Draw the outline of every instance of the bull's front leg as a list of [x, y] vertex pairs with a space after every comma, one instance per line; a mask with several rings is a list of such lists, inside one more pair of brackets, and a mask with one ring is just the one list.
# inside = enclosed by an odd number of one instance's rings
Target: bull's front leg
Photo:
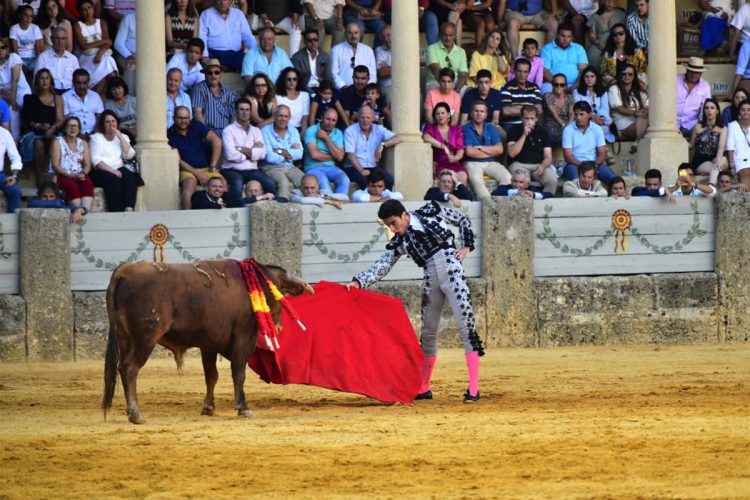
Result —
[[252, 411], [247, 406], [246, 397], [244, 391], [244, 384], [246, 376], [246, 368], [248, 355], [243, 352], [245, 350], [238, 350], [240, 355], [235, 354], [232, 356], [231, 365], [235, 396], [235, 406], [239, 416], [252, 417], [254, 416]]
[[217, 353], [213, 352], [207, 352], [201, 349], [201, 357], [204, 371], [204, 375], [206, 386], [206, 394], [201, 414], [213, 416], [215, 414], [214, 391], [218, 378], [218, 371], [216, 365], [217, 357]]

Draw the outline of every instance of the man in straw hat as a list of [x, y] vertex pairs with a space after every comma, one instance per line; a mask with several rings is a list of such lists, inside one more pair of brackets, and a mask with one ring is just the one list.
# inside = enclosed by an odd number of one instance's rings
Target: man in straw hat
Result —
[[700, 114], [704, 101], [712, 96], [710, 86], [707, 81], [701, 78], [703, 72], [705, 71], [703, 59], [698, 57], [690, 57], [687, 64], [686, 73], [677, 75], [676, 86], [676, 119], [677, 125], [684, 137], [689, 138], [692, 129], [699, 120]]
[[196, 84], [193, 89], [192, 101], [193, 107], [193, 114], [196, 120], [206, 125], [209, 129], [219, 133], [234, 119], [234, 104], [238, 97], [234, 91], [221, 83], [222, 73], [221, 62], [217, 59], [209, 59], [205, 64], [202, 71], [205, 75], [205, 80]]

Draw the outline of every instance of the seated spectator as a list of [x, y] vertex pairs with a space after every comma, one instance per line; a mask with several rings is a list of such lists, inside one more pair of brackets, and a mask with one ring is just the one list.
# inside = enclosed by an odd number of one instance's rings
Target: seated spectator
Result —
[[721, 115], [723, 123], [728, 126], [731, 122], [739, 119], [739, 113], [738, 113], [740, 104], [746, 100], [750, 99], [750, 91], [738, 87], [732, 94], [732, 98], [729, 106], [725, 107], [722, 111]]
[[[439, 32], [438, 19], [436, 14], [430, 7], [431, 0], [418, 0], [419, 28], [424, 31], [426, 40], [428, 45], [436, 43], [439, 38]], [[384, 0], [387, 9], [390, 9], [393, 0]]]
[[165, 43], [168, 57], [176, 53], [185, 53], [191, 40], [199, 36], [199, 14], [194, 4], [194, 0], [176, 0], [171, 2], [170, 6], [165, 14]]
[[464, 183], [468, 182], [467, 169], [461, 163], [465, 153], [465, 147], [463, 133], [463, 128], [459, 125], [450, 125], [450, 109], [446, 103], [440, 101], [433, 110], [433, 122], [426, 125], [423, 130], [422, 140], [432, 147], [434, 170], [433, 176], [437, 177], [437, 173], [445, 169], [455, 171], [459, 180]]
[[[355, 24], [363, 36], [366, 28], [372, 31], [375, 35], [373, 46], [377, 47], [381, 45], [380, 32], [385, 23], [383, 20], [383, 14], [379, 8], [381, 2], [375, 2], [371, 0], [348, 0], [344, 9], [344, 22], [348, 29], [350, 25]], [[376, 72], [371, 67], [371, 74]]]
[[37, 57], [44, 49], [44, 40], [39, 26], [33, 23], [34, 13], [33, 9], [27, 5], [21, 5], [16, 12], [17, 21], [10, 29], [9, 40], [12, 52], [17, 53], [23, 62], [25, 71], [29, 72], [33, 71]]
[[303, 90], [299, 72], [294, 67], [288, 67], [283, 70], [276, 83], [276, 95], [275, 97], [277, 106], [284, 104], [290, 109], [291, 113], [290, 125], [296, 128], [302, 136], [304, 134], [309, 122], [310, 106], [310, 98], [309, 93]]
[[584, 101], [579, 101], [573, 105], [575, 120], [566, 126], [563, 131], [562, 147], [566, 163], [564, 170], [564, 176], [570, 180], [576, 180], [579, 168], [582, 163], [593, 162], [596, 167], [597, 176], [606, 184], [616, 175], [605, 163], [607, 149], [603, 134], [600, 128], [592, 125], [591, 120], [592, 111], [590, 105]]
[[554, 194], [550, 192], [542, 191], [542, 189], [536, 186], [530, 185], [528, 173], [526, 170], [515, 170], [512, 175], [510, 184], [500, 185], [492, 192], [492, 196], [522, 197], [526, 197], [539, 200], [540, 199], [554, 198]]
[[459, 208], [463, 205], [461, 200], [473, 201], [473, 196], [468, 188], [462, 183], [458, 179], [455, 172], [444, 168], [438, 175], [437, 180], [437, 186], [432, 187], [425, 193], [424, 200], [431, 201], [431, 200], [451, 203], [454, 207]]
[[0, 158], [5, 158], [6, 153], [10, 161], [10, 167], [12, 174], [9, 176], [0, 170], [0, 190], [4, 193], [7, 203], [7, 213], [14, 213], [17, 209], [21, 208], [21, 191], [17, 182], [18, 174], [21, 170], [23, 166], [21, 158], [18, 152], [12, 136], [5, 128], [0, 127]]
[[510, 71], [508, 79], [511, 80], [516, 78], [514, 69], [516, 61], [520, 59], [526, 59], [530, 64], [530, 71], [527, 80], [533, 83], [539, 88], [543, 85], [544, 71], [544, 64], [539, 54], [539, 49], [538, 42], [533, 38], [526, 38], [523, 43], [523, 49], [521, 54], [515, 58], [510, 66]]
[[485, 175], [495, 180], [499, 184], [506, 184], [510, 182], [510, 172], [499, 162], [499, 158], [504, 152], [503, 143], [496, 127], [488, 121], [488, 107], [484, 101], [478, 100], [471, 107], [471, 120], [462, 126], [464, 147], [464, 164], [471, 187], [478, 199], [485, 200], [491, 196], [483, 181]]
[[276, 36], [273, 28], [267, 27], [259, 31], [259, 45], [247, 51], [244, 56], [242, 66], [241, 75], [246, 82], [250, 81], [255, 74], [260, 73], [264, 73], [273, 81], [277, 80], [282, 70], [288, 67], [292, 67], [292, 63], [285, 50], [276, 45]]
[[426, 123], [430, 124], [434, 123], [433, 112], [437, 104], [444, 103], [448, 106], [450, 125], [456, 125], [459, 123], [461, 103], [461, 97], [459, 93], [454, 90], [455, 74], [453, 70], [449, 68], [442, 68], [439, 73], [439, 87], [430, 89], [426, 93], [424, 103], [424, 119]]
[[65, 200], [69, 205], [84, 208], [86, 212], [90, 211], [93, 201], [94, 182], [90, 176], [92, 167], [88, 144], [80, 138], [80, 121], [75, 117], [70, 116], [63, 122], [62, 135], [57, 136], [52, 142], [50, 150], [50, 173], [56, 176], [57, 183], [65, 194]]
[[375, 122], [382, 125], [390, 126], [391, 120], [391, 114], [390, 109], [385, 98], [382, 94], [378, 85], [379, 84], [369, 83], [365, 90], [365, 103], [373, 109]]
[[[182, 209], [190, 209], [192, 196], [198, 185], [206, 187], [209, 179], [216, 177], [222, 177], [218, 168], [222, 152], [222, 142], [218, 135], [196, 120], [191, 120], [189, 110], [186, 106], [177, 106], [174, 111], [173, 124], [167, 132], [168, 144], [179, 152], [179, 177]], [[206, 146], [210, 147], [211, 154], [209, 159]]]
[[[322, 208], [326, 204], [342, 210], [343, 200], [321, 193], [316, 175], [305, 174], [302, 179], [299, 188], [291, 190], [290, 200], [294, 203], [315, 205]], [[344, 197], [348, 200], [348, 196]]]
[[466, 2], [462, 0], [429, 0], [430, 11], [434, 13], [441, 28], [446, 23], [450, 23], [454, 25], [456, 29], [456, 38], [459, 42], [462, 40], [463, 22], [460, 16], [466, 8]]
[[329, 54], [320, 48], [321, 39], [317, 30], [313, 28], [309, 28], [305, 32], [304, 38], [306, 47], [294, 53], [291, 58], [292, 63], [301, 75], [303, 80], [302, 85], [309, 92], [315, 94], [322, 80], [333, 81], [332, 66]]
[[379, 87], [383, 94], [387, 102], [389, 102], [392, 89], [392, 34], [392, 29], [390, 25], [384, 25], [380, 32], [382, 44], [375, 49], [375, 53], [377, 72], [377, 78]]
[[630, 63], [622, 63], [620, 67], [616, 84], [609, 88], [608, 95], [611, 116], [616, 127], [619, 139], [624, 140], [638, 140], [644, 136], [648, 126], [649, 114], [648, 110], [649, 104], [649, 97], [639, 80], [635, 76], [635, 69]]
[[[20, 153], [25, 165], [33, 163], [37, 186], [40, 182], [49, 164], [49, 158], [48, 154], [51, 141], [59, 129], [61, 129], [65, 119], [62, 98], [54, 92], [54, 82], [50, 71], [46, 69], [41, 69], [36, 74], [34, 81], [34, 93], [25, 96], [22, 111], [23, 122], [27, 131], [20, 141]], [[4, 102], [0, 101], [0, 109], [3, 105], [7, 108]], [[9, 116], [9, 112], [5, 113]]]
[[327, 33], [331, 34], [333, 39], [332, 45], [342, 42], [345, 37], [343, 15], [345, 0], [303, 0], [302, 3], [305, 10], [305, 26], [311, 29], [317, 30], [319, 39], [322, 43]]
[[199, 38], [191, 38], [188, 42], [185, 52], [175, 53], [170, 59], [167, 65], [167, 71], [176, 68], [180, 69], [182, 74], [182, 79], [181, 90], [187, 93], [191, 93], [195, 85], [200, 82], [206, 80], [203, 71], [203, 67], [200, 62], [205, 46], [204, 42]]
[[557, 37], [542, 48], [541, 57], [544, 63], [544, 83], [541, 89], [543, 93], [552, 91], [553, 76], [561, 73], [565, 75], [567, 84], [571, 87], [577, 87], [580, 73], [589, 63], [584, 48], [573, 40], [573, 27], [569, 24], [561, 24], [558, 28]]
[[718, 173], [717, 188], [718, 193], [737, 192], [743, 192], [743, 193], [748, 191], [744, 184], [739, 183], [735, 182], [733, 173], [729, 170], [725, 170]]
[[727, 138], [727, 153], [729, 168], [736, 173], [741, 183], [750, 189], [750, 144], [747, 139], [748, 132], [750, 131], [750, 101], [746, 100], [739, 105], [739, 119], [730, 123], [728, 127]]
[[716, 185], [719, 172], [728, 169], [728, 161], [724, 155], [727, 141], [727, 128], [722, 121], [719, 104], [715, 99], [709, 98], [704, 103], [701, 118], [692, 131], [690, 139], [690, 147], [694, 149], [694, 153], [690, 166], [694, 174], [709, 175], [709, 184]]
[[24, 96], [32, 93], [23, 70], [23, 62], [18, 54], [9, 52], [10, 48], [7, 41], [0, 39], [0, 97], [11, 107], [11, 115], [10, 119], [11, 127], [11, 132], [14, 139], [20, 138], [20, 109], [23, 104]]
[[80, 68], [73, 73], [73, 88], [62, 95], [64, 107], [64, 113], [66, 116], [70, 115], [78, 117], [81, 124], [81, 134], [85, 141], [94, 130], [99, 121], [101, 114], [104, 110], [102, 101], [98, 94], [89, 90], [89, 74], [87, 70]]
[[260, 128], [273, 122], [273, 115], [276, 109], [276, 94], [274, 84], [270, 78], [264, 73], [259, 73], [252, 77], [245, 87], [244, 97], [250, 101], [251, 105], [251, 123], [256, 127]]
[[55, 89], [60, 94], [64, 93], [72, 88], [72, 76], [75, 70], [80, 67], [78, 59], [64, 48], [67, 42], [67, 36], [66, 32], [62, 27], [52, 28], [52, 48], [47, 49], [39, 55], [36, 62], [35, 71], [35, 76], [41, 69], [46, 69], [51, 73], [55, 83]]
[[120, 123], [120, 130], [130, 136], [132, 143], [136, 139], [137, 135], [136, 101], [135, 97], [129, 95], [129, 90], [124, 80], [119, 77], [114, 77], [107, 81], [106, 94], [107, 100], [104, 104], [104, 108], [111, 110], [116, 114]]
[[388, 147], [394, 146], [402, 142], [402, 138], [383, 126], [374, 123], [374, 114], [372, 109], [365, 104], [358, 113], [358, 122], [351, 125], [345, 130], [344, 139], [346, 157], [344, 170], [348, 177], [360, 187], [366, 186], [368, 177], [376, 172], [381, 172], [385, 181], [385, 187], [391, 189], [393, 185], [393, 178], [384, 168], [379, 166], [384, 150]]
[[573, 180], [568, 180], [563, 186], [563, 197], [608, 197], [608, 191], [601, 182], [595, 179], [596, 165], [593, 161], [585, 161], [578, 165], [577, 170], [577, 178]]
[[64, 50], [68, 52], [73, 52], [73, 34], [71, 22], [65, 18], [66, 13], [59, 0], [43, 0], [40, 5], [40, 8], [37, 15], [36, 22], [40, 29], [44, 40], [44, 46], [45, 50], [53, 48], [53, 39], [52, 41], [53, 31], [57, 28], [61, 28], [66, 36]]
[[183, 106], [188, 108], [190, 117], [192, 120], [192, 102], [189, 95], [182, 90], [182, 71], [178, 68], [172, 68], [167, 72], [166, 85], [166, 100], [167, 122], [167, 128], [171, 127], [174, 123], [174, 112], [178, 106]]
[[620, 25], [624, 30], [627, 17], [626, 12], [618, 6], [617, 0], [601, 0], [598, 10], [588, 18], [587, 24], [588, 30], [588, 42], [587, 55], [589, 64], [596, 68], [600, 67], [603, 54], [606, 49], [606, 45], [614, 26]]
[[489, 70], [492, 76], [491, 88], [499, 90], [505, 85], [507, 76], [509, 72], [508, 63], [504, 54], [503, 40], [502, 35], [499, 29], [492, 29], [484, 38], [478, 48], [473, 53], [469, 64], [468, 81], [468, 86], [477, 87], [476, 77], [479, 70]]
[[45, 181], [39, 187], [37, 191], [37, 197], [28, 199], [27, 208], [57, 208], [69, 210], [71, 213], [70, 221], [73, 223], [80, 223], [84, 215], [88, 213], [87, 209], [81, 206], [77, 206], [65, 203], [60, 197], [58, 186], [53, 181]]
[[[107, 80], [117, 74], [117, 65], [112, 55], [112, 41], [109, 36], [107, 24], [94, 16], [94, 9], [91, 0], [80, 0], [82, 18], [73, 27], [77, 45], [80, 51], [78, 58], [80, 66], [88, 71], [90, 75], [90, 87], [100, 94], [104, 91]], [[131, 76], [131, 82], [134, 86], [135, 82]], [[129, 74], [128, 69], [124, 73]]]
[[575, 102], [572, 95], [567, 92], [567, 81], [564, 74], [560, 73], [553, 76], [552, 84], [553, 90], [542, 95], [544, 114], [544, 126], [548, 133], [554, 145], [559, 146], [562, 141], [562, 131], [572, 120], [572, 107]]
[[538, 122], [538, 112], [536, 106], [523, 106], [522, 115], [522, 122], [509, 130], [508, 141], [509, 170], [513, 173], [519, 170], [525, 171], [531, 179], [543, 184], [543, 192], [556, 193], [558, 181], [552, 166], [552, 142], [547, 132]]
[[346, 29], [346, 41], [338, 44], [332, 47], [330, 55], [332, 63], [332, 72], [334, 84], [337, 90], [340, 90], [347, 86], [353, 85], [353, 72], [359, 66], [367, 66], [369, 77], [369, 83], [376, 83], [376, 64], [373, 50], [368, 46], [360, 42], [361, 38], [361, 31], [358, 23], [348, 23]]
[[[281, 30], [289, 35], [289, 53], [294, 54], [299, 50], [302, 34], [301, 29], [301, 25], [302, 8], [299, 0], [256, 0], [255, 11], [263, 27]], [[271, 75], [272, 80], [276, 78]]]
[[649, 31], [649, 25], [648, 21], [649, 15], [649, 0], [634, 0], [634, 10], [627, 16], [626, 23], [627, 30], [635, 42], [636, 48], [643, 50], [645, 53], [648, 49]]
[[[320, 123], [309, 126], [303, 139], [306, 152], [304, 156], [304, 170], [306, 174], [313, 175], [317, 178], [320, 190], [325, 196], [331, 197], [335, 196], [337, 200], [348, 200], [348, 196], [350, 181], [345, 172], [336, 165], [345, 158], [343, 133], [336, 127], [338, 115], [334, 108], [327, 108]], [[331, 187], [332, 182], [335, 187]]]
[[132, 212], [135, 206], [138, 186], [142, 184], [139, 175], [126, 166], [125, 161], [134, 159], [136, 154], [127, 135], [119, 131], [117, 116], [111, 110], [104, 110], [99, 119], [99, 131], [91, 136], [90, 142], [91, 154], [91, 160], [93, 167], [91, 178], [96, 186], [104, 189], [107, 210], [111, 212]]
[[731, 58], [735, 58], [738, 50], [743, 42], [750, 39], [750, 5], [742, 4], [738, 9], [730, 24], [730, 30], [729, 55]]
[[527, 80], [531, 66], [530, 62], [524, 59], [517, 59], [514, 65], [515, 78], [507, 83], [503, 88], [501, 92], [502, 113], [502, 126], [506, 131], [510, 130], [513, 126], [521, 123], [521, 113], [524, 106], [532, 106], [536, 107], [538, 114], [542, 114], [542, 99], [540, 89], [534, 84]]
[[479, 70], [476, 75], [477, 87], [468, 89], [461, 99], [461, 109], [460, 124], [466, 124], [469, 120], [469, 116], [473, 103], [480, 99], [484, 101], [487, 106], [487, 121], [499, 126], [500, 122], [500, 115], [502, 107], [502, 96], [500, 91], [491, 87], [492, 78], [491, 73], [487, 70]]
[[309, 125], [311, 126], [321, 121], [326, 111], [332, 108], [337, 111], [338, 116], [342, 116], [347, 114], [344, 109], [331, 81], [322, 79], [316, 93], [311, 102], [311, 108], [309, 118]]
[[294, 161], [301, 161], [303, 154], [303, 150], [299, 134], [296, 128], [289, 125], [291, 113], [288, 107], [280, 104], [276, 109], [273, 123], [264, 126], [261, 130], [266, 151], [266, 156], [260, 170], [276, 182], [276, 193], [278, 201], [288, 200], [291, 189], [299, 186], [303, 175], [302, 171], [294, 165]]
[[647, 63], [645, 53], [640, 49], [636, 47], [635, 42], [630, 35], [622, 23], [613, 26], [611, 30], [602, 55], [601, 70], [601, 74], [604, 85], [608, 87], [614, 84], [622, 64], [626, 62], [634, 67], [638, 80], [645, 84], [647, 80]]
[[676, 184], [668, 188], [674, 197], [687, 196], [699, 196], [712, 197], [716, 195], [717, 189], [712, 185], [696, 184], [693, 173], [688, 163], [682, 163], [678, 168], [678, 176]]
[[275, 194], [276, 190], [275, 183], [271, 178], [261, 172], [258, 167], [258, 162], [266, 157], [267, 152], [263, 140], [262, 132], [250, 123], [250, 102], [244, 98], [239, 98], [235, 104], [236, 119], [222, 131], [223, 159], [221, 173], [227, 180], [229, 187], [228, 199], [231, 204], [238, 205], [242, 196], [243, 189], [250, 180], [257, 180], [262, 184], [264, 192]]
[[124, 16], [117, 30], [114, 45], [116, 56], [117, 65], [121, 70], [120, 76], [127, 82], [130, 88], [135, 89], [136, 85], [135, 77], [136, 67], [136, 15], [134, 11]]
[[[546, 41], [550, 42], [554, 39], [558, 26], [558, 22], [556, 18], [557, 12], [545, 10], [545, 2], [541, 0], [508, 0], [507, 3], [501, 2], [498, 8], [497, 17], [499, 25], [502, 29], [502, 23], [507, 26], [507, 35], [512, 58], [518, 57], [519, 53], [519, 33], [523, 24], [532, 24], [546, 32]], [[541, 85], [540, 81], [537, 85]]]
[[399, 200], [403, 200], [403, 196], [400, 192], [391, 191], [386, 188], [386, 181], [382, 171], [372, 171], [367, 178], [367, 185], [366, 189], [357, 190], [352, 195], [352, 199], [354, 203], [373, 202], [382, 202], [390, 199]]
[[460, 46], [456, 44], [456, 26], [452, 23], [445, 23], [441, 26], [440, 35], [440, 41], [427, 47], [426, 63], [429, 71], [426, 72], [426, 79], [425, 90], [437, 87], [440, 79], [440, 71], [444, 68], [449, 68], [458, 73], [458, 78], [454, 87], [459, 91], [465, 86], [468, 76], [468, 69], [466, 52]]
[[598, 7], [598, 0], [562, 0], [562, 8], [567, 12], [564, 19], [566, 23], [571, 24], [573, 36], [578, 43], [584, 44], [584, 36], [586, 29], [587, 21], [596, 11]]
[[598, 71], [592, 66], [588, 66], [583, 72], [578, 87], [573, 90], [573, 102], [585, 101], [589, 103], [592, 109], [592, 122], [600, 127], [605, 136], [605, 142], [614, 143], [616, 139], [608, 127], [612, 122], [610, 111], [608, 94], [607, 90], [601, 81]]
[[469, 2], [460, 1], [464, 3], [465, 7], [461, 14], [461, 18], [463, 27], [474, 32], [475, 36], [475, 45], [479, 45], [485, 38], [487, 32], [496, 29], [495, 20], [492, 11], [492, 6], [496, 3], [492, 0], [477, 0]]
[[677, 75], [676, 85], [677, 87], [676, 104], [677, 116], [677, 125], [684, 137], [689, 138], [693, 127], [698, 122], [700, 111], [705, 100], [711, 97], [711, 93], [710, 86], [706, 80], [702, 78], [702, 74], [705, 70], [702, 58], [694, 57], [690, 57], [687, 64], [686, 73]]
[[203, 71], [206, 76], [205, 80], [196, 84], [193, 89], [192, 97], [193, 113], [195, 119], [203, 123], [210, 129], [220, 133], [234, 118], [233, 109], [238, 96], [233, 90], [221, 82], [222, 75], [221, 62], [217, 59], [210, 59], [204, 65]]
[[370, 73], [366, 66], [358, 66], [354, 69], [353, 76], [353, 84], [345, 88], [339, 92], [339, 97], [344, 113], [340, 113], [341, 125], [348, 126], [357, 121], [357, 114], [359, 110], [366, 102], [366, 88], [369, 83], [370, 77]]
[[645, 196], [656, 197], [666, 197], [670, 203], [674, 203], [675, 201], [669, 189], [662, 187], [662, 177], [661, 172], [657, 169], [648, 169], [645, 174], [645, 186], [635, 186], [631, 191], [631, 195], [635, 197]]
[[215, 5], [203, 11], [199, 19], [199, 37], [204, 41], [206, 48], [203, 55], [205, 59], [218, 59], [220, 65], [224, 66], [233, 71], [240, 71], [244, 54], [243, 48], [249, 50], [257, 46], [257, 42], [252, 33], [245, 14], [240, 10], [230, 6], [232, 0], [215, 0]]
[[627, 191], [626, 184], [624, 179], [620, 176], [616, 176], [611, 179], [608, 185], [608, 193], [609, 197], [616, 199], [621, 197], [627, 199], [631, 198]]
[[[273, 193], [264, 193], [263, 186], [258, 180], [251, 180], [246, 184], [244, 192], [245, 196], [242, 201], [242, 205], [245, 206], [249, 204], [268, 201], [269, 202], [277, 200]], [[278, 201], [283, 201], [279, 199]]]
[[210, 178], [207, 183], [206, 189], [194, 192], [190, 201], [190, 208], [195, 209], [220, 209], [230, 207], [236, 207], [245, 206], [260, 201], [273, 200], [273, 194], [263, 194], [260, 184], [256, 181], [250, 181], [249, 185], [255, 183], [252, 187], [252, 191], [261, 191], [256, 195], [249, 195], [234, 203], [229, 200], [224, 200], [223, 196], [226, 192], [226, 182], [224, 178], [220, 176]]

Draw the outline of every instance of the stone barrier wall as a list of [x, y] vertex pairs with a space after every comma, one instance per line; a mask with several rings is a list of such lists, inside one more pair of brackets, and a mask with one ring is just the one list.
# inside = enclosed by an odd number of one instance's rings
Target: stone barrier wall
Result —
[[[534, 277], [534, 201], [526, 199], [496, 198], [482, 206], [482, 277], [469, 279], [480, 334], [489, 347], [542, 347], [585, 344], [740, 342], [750, 341], [750, 320], [747, 313], [750, 296], [750, 236], [745, 228], [750, 216], [750, 195], [738, 194], [721, 195], [716, 202], [716, 248], [714, 272], [582, 277]], [[22, 210], [20, 217], [21, 266], [20, 271], [21, 295], [0, 295], [0, 361], [95, 359], [103, 356], [108, 328], [104, 292], [70, 292], [70, 254], [67, 216], [59, 210]], [[261, 262], [273, 262], [300, 273], [302, 245], [302, 216], [298, 207], [272, 204], [250, 207], [250, 253]], [[420, 280], [380, 282], [374, 289], [401, 298], [418, 333], [420, 325]], [[440, 343], [444, 346], [458, 346], [458, 337], [449, 308], [444, 309]]]

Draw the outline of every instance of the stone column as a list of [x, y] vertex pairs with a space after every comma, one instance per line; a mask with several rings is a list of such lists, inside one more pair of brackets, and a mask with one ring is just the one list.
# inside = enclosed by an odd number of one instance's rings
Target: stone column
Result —
[[20, 251], [20, 268], [19, 272], [20, 292], [26, 302], [27, 348], [27, 359], [48, 361], [69, 360], [74, 359], [74, 344], [73, 329], [74, 325], [73, 300], [70, 285], [70, 256], [69, 213], [63, 210], [51, 209], [24, 209], [19, 212], [19, 247], [27, 251]]
[[160, 11], [152, 0], [137, 0], [136, 22], [137, 28], [137, 70], [136, 77], [138, 132], [137, 152], [145, 187], [139, 190], [137, 210], [175, 210], [179, 208], [178, 174], [179, 166], [179, 155], [168, 146], [166, 138], [166, 77], [164, 57], [165, 49], [164, 19], [162, 15], [157, 15]]
[[269, 264], [281, 266], [291, 273], [301, 277], [302, 245], [302, 212], [299, 206], [294, 204], [257, 203], [250, 206], [250, 235], [249, 239], [250, 255], [262, 264]]
[[677, 177], [676, 168], [680, 163], [688, 161], [688, 144], [678, 131], [676, 124], [676, 14], [675, 0], [661, 0], [649, 3], [649, 27], [650, 33], [648, 82], [649, 104], [649, 126], [647, 134], [638, 144], [637, 165], [637, 173], [642, 176], [648, 168], [657, 168], [661, 170], [664, 184], [674, 183]]
[[393, 125], [393, 130], [405, 140], [386, 155], [386, 164], [395, 177], [395, 189], [404, 194], [406, 200], [422, 200], [425, 192], [432, 184], [432, 153], [430, 147], [422, 141], [419, 127], [421, 106], [420, 87], [420, 73], [418, 17], [417, 4], [413, 1], [401, 0], [392, 3], [393, 36], [392, 53], [393, 55], [391, 105]]

